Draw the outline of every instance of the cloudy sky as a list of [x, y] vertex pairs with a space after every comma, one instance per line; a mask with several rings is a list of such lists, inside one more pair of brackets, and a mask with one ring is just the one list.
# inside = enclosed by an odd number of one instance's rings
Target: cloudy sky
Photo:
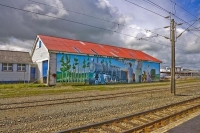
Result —
[[[171, 19], [174, 19], [177, 24], [184, 23], [181, 25], [176, 25], [176, 36], [183, 32], [183, 33], [176, 41], [176, 66], [181, 66], [185, 68], [200, 69], [200, 21], [196, 21], [200, 16], [200, 0], [16, 0], [0, 0], [0, 49], [22, 51], [30, 51], [32, 47], [37, 34], [41, 34], [61, 37], [80, 40], [123, 47], [141, 50], [161, 60], [162, 61], [161, 68], [170, 66], [171, 54], [170, 40], [164, 37], [170, 37], [170, 28], [162, 28], [170, 25], [170, 18], [164, 18], [171, 15]], [[191, 29], [185, 31], [186, 28]]]

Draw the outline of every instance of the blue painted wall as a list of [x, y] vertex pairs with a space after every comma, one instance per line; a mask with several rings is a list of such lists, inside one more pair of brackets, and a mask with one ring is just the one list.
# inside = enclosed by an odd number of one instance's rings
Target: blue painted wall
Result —
[[109, 58], [93, 56], [76, 55], [68, 54], [57, 54], [57, 82], [83, 82], [86, 80], [92, 84], [118, 83], [128, 83], [130, 79], [134, 82], [144, 82], [159, 81], [160, 77], [160, 64], [158, 63], [142, 61], [131, 60], [127, 59]]

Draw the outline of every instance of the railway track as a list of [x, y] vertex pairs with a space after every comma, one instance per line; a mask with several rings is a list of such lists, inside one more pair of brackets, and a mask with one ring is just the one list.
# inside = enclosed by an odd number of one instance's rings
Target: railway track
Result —
[[94, 133], [99, 133], [97, 132], [104, 133], [119, 133], [117, 132], [126, 133], [145, 133], [150, 132], [166, 125], [190, 114], [200, 110], [200, 97], [199, 97], [169, 105], [165, 106], [159, 108], [146, 111], [143, 112], [130, 115], [105, 121], [84, 126], [70, 129], [56, 132], [59, 133], [87, 133], [85, 132]]
[[[130, 91], [118, 93], [110, 94], [95, 95], [91, 96], [84, 96], [80, 97], [64, 98], [50, 99], [44, 100], [30, 101], [18, 102], [14, 102], [10, 103], [0, 104], [0, 110], [6, 110], [15, 109], [26, 108], [42, 106], [47, 106], [61, 104], [74, 103], [90, 101], [98, 100], [109, 99], [121, 97], [128, 96], [130, 96], [138, 94], [152, 93], [164, 91], [168, 91], [169, 89], [170, 88], [166, 87], [161, 89], [160, 88], [156, 89], [152, 89], [137, 91]], [[183, 88], [199, 87], [199, 85], [192, 85], [188, 86], [180, 86], [176, 88], [180, 88], [185, 89]]]

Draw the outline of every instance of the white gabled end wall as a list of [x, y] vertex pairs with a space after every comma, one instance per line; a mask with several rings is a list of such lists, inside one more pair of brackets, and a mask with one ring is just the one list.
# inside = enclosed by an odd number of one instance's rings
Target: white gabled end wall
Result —
[[36, 63], [37, 65], [37, 71], [36, 69], [37, 73], [36, 76], [37, 80], [43, 82], [43, 66], [42, 62], [48, 60], [49, 60], [49, 54], [48, 50], [42, 41], [39, 37], [40, 36], [37, 36], [36, 41], [33, 48], [32, 56], [31, 56], [33, 63]]

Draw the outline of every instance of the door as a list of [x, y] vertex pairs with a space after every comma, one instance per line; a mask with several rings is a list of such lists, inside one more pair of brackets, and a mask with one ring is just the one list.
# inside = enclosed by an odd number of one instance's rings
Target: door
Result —
[[35, 67], [31, 67], [31, 70], [30, 79], [36, 79], [36, 68]]
[[42, 68], [43, 72], [42, 71], [43, 74], [43, 82], [46, 83], [47, 83], [47, 78], [48, 64], [48, 60], [42, 62], [42, 66], [43, 70]]

